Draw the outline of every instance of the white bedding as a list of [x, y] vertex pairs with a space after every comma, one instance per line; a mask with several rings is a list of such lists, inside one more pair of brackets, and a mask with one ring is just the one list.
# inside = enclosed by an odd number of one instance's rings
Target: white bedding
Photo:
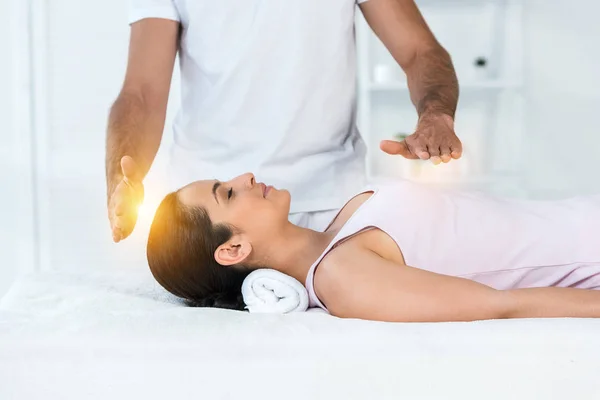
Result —
[[339, 319], [317, 312], [282, 315], [252, 314], [221, 310], [188, 308], [164, 293], [145, 270], [112, 270], [94, 275], [69, 272], [40, 274], [21, 278], [0, 303], [0, 400], [76, 399], [303, 399], [600, 399], [600, 320], [531, 320], [430, 324], [394, 324]]

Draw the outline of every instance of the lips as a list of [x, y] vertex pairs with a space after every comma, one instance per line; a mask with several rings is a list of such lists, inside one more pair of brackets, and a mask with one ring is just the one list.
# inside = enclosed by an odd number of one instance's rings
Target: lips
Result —
[[266, 197], [270, 191], [272, 187], [273, 186], [268, 186], [263, 183], [258, 184], [260, 185], [263, 195], [263, 197], [267, 198]]

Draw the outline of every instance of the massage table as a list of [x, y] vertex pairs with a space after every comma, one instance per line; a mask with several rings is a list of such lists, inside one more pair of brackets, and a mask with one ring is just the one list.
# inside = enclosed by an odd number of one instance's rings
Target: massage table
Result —
[[339, 319], [318, 311], [275, 315], [187, 307], [161, 289], [145, 268], [121, 269], [114, 268], [95, 273], [66, 270], [21, 276], [0, 302], [0, 400], [169, 399], [474, 399], [600, 399], [600, 319], [497, 320], [468, 323], [387, 323]]

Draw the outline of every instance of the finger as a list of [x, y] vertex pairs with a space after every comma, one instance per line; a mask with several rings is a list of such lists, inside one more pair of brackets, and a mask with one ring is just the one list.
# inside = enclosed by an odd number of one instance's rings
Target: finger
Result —
[[383, 140], [380, 144], [380, 149], [386, 153], [392, 155], [400, 155], [408, 159], [419, 159], [415, 154], [411, 153], [405, 141], [399, 141]]
[[447, 163], [452, 159], [451, 154], [451, 150], [449, 146], [441, 146], [440, 149], [440, 157], [443, 163]]
[[121, 234], [120, 229], [113, 227], [112, 232], [113, 241], [116, 243], [118, 243], [121, 239]]
[[463, 149], [462, 144], [459, 139], [451, 145], [451, 154], [452, 158], [457, 159], [459, 159], [462, 155]]
[[413, 153], [417, 155], [421, 160], [427, 160], [431, 157], [429, 153], [426, 145], [417, 144], [411, 149]]
[[138, 178], [139, 170], [135, 162], [132, 157], [128, 156], [124, 156], [121, 160], [121, 166], [123, 175], [125, 179], [131, 181], [136, 182], [140, 180]]
[[133, 231], [135, 225], [135, 221], [130, 221], [127, 226], [121, 229], [120, 232], [120, 240], [123, 240], [127, 238]]
[[137, 219], [137, 209], [136, 211], [132, 211], [122, 216], [116, 216], [114, 226], [120, 229], [124, 232], [131, 230]]
[[441, 163], [440, 152], [440, 148], [438, 147], [432, 146], [428, 146], [428, 151], [431, 160], [434, 165], [437, 165]]
[[140, 197], [140, 191], [136, 191], [136, 190], [126, 186], [122, 186], [121, 188], [116, 191], [111, 199], [110, 209], [114, 216], [119, 217], [128, 215], [137, 211], [137, 207], [141, 204], [141, 199], [137, 198]]
[[116, 202], [114, 206], [114, 215], [117, 217], [122, 217], [127, 215], [131, 213], [131, 207], [132, 209], [130, 202], [123, 199], [120, 199], [122, 200]]
[[122, 235], [127, 236], [132, 232], [137, 221], [137, 210], [136, 210], [129, 213], [124, 216], [118, 217], [115, 220], [115, 227], [119, 229]]
[[118, 242], [123, 240], [124, 239], [128, 236], [127, 230], [121, 227], [115, 227], [113, 230], [113, 240], [118, 243]]
[[113, 241], [117, 243], [130, 235], [135, 225], [137, 218], [137, 210], [128, 206], [128, 202], [120, 201], [114, 206], [109, 215], [112, 231]]

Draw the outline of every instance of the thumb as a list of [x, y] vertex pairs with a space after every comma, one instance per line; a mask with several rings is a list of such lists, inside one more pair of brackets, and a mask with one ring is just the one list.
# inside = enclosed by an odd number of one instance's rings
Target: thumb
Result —
[[121, 160], [121, 166], [123, 175], [128, 181], [136, 182], [140, 181], [139, 176], [139, 170], [137, 165], [131, 156], [124, 156]]
[[380, 149], [386, 153], [392, 155], [400, 155], [408, 159], [419, 159], [416, 155], [412, 154], [404, 140], [399, 142], [398, 141], [384, 140], [380, 142]]

